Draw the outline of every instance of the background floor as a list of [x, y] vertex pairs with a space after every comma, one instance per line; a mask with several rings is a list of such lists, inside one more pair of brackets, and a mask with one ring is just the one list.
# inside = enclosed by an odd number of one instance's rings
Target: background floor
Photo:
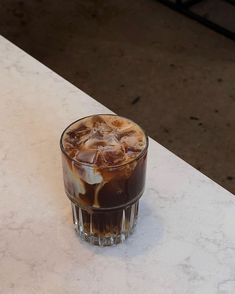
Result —
[[235, 43], [216, 33], [152, 0], [112, 0], [108, 1], [100, 0], [66, 0], [0, 1], [0, 33], [77, 86], [117, 113], [132, 118], [143, 126], [151, 137], [235, 194]]

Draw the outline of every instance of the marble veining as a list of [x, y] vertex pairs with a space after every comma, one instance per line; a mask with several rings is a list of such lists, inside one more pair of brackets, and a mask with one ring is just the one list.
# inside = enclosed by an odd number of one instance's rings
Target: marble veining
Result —
[[64, 193], [59, 145], [59, 138], [62, 131], [69, 123], [84, 116], [96, 113], [111, 113], [109, 110], [53, 72], [2, 37], [0, 37], [0, 182], [1, 201], [0, 220], [0, 293], [8, 294], [61, 293], [106, 293], [209, 294], [235, 294], [235, 201], [234, 196], [150, 138], [147, 182], [145, 192], [140, 204], [140, 215], [135, 233], [124, 243], [115, 247], [107, 248], [94, 247], [80, 240], [73, 230], [70, 204]]

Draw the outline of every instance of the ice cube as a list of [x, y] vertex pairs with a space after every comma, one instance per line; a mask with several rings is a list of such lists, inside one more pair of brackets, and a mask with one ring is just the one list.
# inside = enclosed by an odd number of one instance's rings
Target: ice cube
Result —
[[135, 134], [131, 134], [133, 135], [127, 135], [123, 136], [120, 140], [120, 143], [126, 148], [124, 149], [129, 148], [139, 149], [138, 147], [139, 141], [137, 137], [136, 138]]
[[118, 164], [124, 161], [125, 159], [125, 154], [124, 150], [123, 150], [121, 145], [117, 145], [115, 146], [106, 146], [100, 149], [100, 156], [102, 157], [103, 161], [104, 164], [109, 165]]
[[128, 121], [124, 120], [123, 119], [116, 116], [111, 116], [107, 118], [104, 118], [106, 122], [106, 124], [110, 126], [113, 129], [120, 131], [128, 129], [134, 126]]
[[66, 133], [66, 138], [65, 136], [64, 142], [71, 144], [75, 147], [77, 147], [82, 143], [86, 141], [90, 133], [92, 131], [83, 124], [82, 124], [75, 128], [74, 128], [70, 130]]
[[104, 139], [106, 143], [107, 146], [119, 146], [120, 144], [120, 143], [117, 137], [116, 133], [113, 132], [109, 134], [104, 137]]
[[71, 137], [80, 137], [91, 132], [91, 129], [86, 126], [87, 125], [82, 124], [80, 125], [76, 128], [68, 132], [67, 133], [68, 136]]
[[101, 139], [103, 138], [95, 137], [94, 136], [89, 138], [84, 142], [83, 147], [83, 148], [88, 150], [90, 149], [94, 149], [98, 150], [99, 146], [105, 146], [106, 144], [105, 140]]
[[96, 131], [100, 136], [104, 136], [112, 132], [113, 131], [112, 128], [111, 128], [105, 123], [98, 123], [96, 126]]
[[94, 115], [96, 116], [91, 117], [91, 121], [92, 121], [94, 127], [96, 124], [106, 123], [104, 119], [99, 115]]
[[120, 140], [124, 137], [135, 136], [136, 132], [135, 131], [130, 129], [125, 129], [127, 130], [118, 131], [117, 136], [118, 140], [122, 141]]
[[76, 159], [82, 162], [86, 163], [93, 164], [95, 163], [98, 150], [96, 149], [90, 149], [88, 150], [82, 150], [78, 151], [76, 155]]

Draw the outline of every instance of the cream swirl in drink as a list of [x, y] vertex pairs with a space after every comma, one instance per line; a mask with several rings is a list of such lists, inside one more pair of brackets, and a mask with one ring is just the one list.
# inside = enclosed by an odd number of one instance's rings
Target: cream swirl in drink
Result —
[[[80, 224], [79, 231], [82, 223], [83, 234], [87, 236], [93, 236], [105, 238], [110, 235], [120, 235], [123, 231], [127, 233], [130, 229], [131, 208], [134, 204], [136, 210], [132, 212], [132, 218], [136, 219], [139, 199], [143, 193], [145, 180], [146, 158], [148, 141], [146, 136], [142, 129], [135, 123], [128, 119], [114, 115], [108, 115], [96, 115], [84, 118], [73, 123], [62, 133], [61, 142], [65, 189], [67, 195], [73, 203], [75, 217]], [[107, 213], [101, 211], [107, 209], [114, 212], [108, 220]], [[123, 208], [126, 213], [124, 223], [123, 223]]]

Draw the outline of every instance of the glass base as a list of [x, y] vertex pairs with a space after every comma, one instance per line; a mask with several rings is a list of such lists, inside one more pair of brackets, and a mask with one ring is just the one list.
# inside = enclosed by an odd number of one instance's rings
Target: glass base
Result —
[[82, 239], [94, 245], [103, 246], [109, 246], [121, 243], [132, 233], [136, 224], [138, 213], [139, 199], [133, 204], [122, 209], [110, 210], [101, 210], [103, 211], [96, 210], [88, 211], [83, 209], [71, 202], [72, 206], [73, 218], [75, 229]]

